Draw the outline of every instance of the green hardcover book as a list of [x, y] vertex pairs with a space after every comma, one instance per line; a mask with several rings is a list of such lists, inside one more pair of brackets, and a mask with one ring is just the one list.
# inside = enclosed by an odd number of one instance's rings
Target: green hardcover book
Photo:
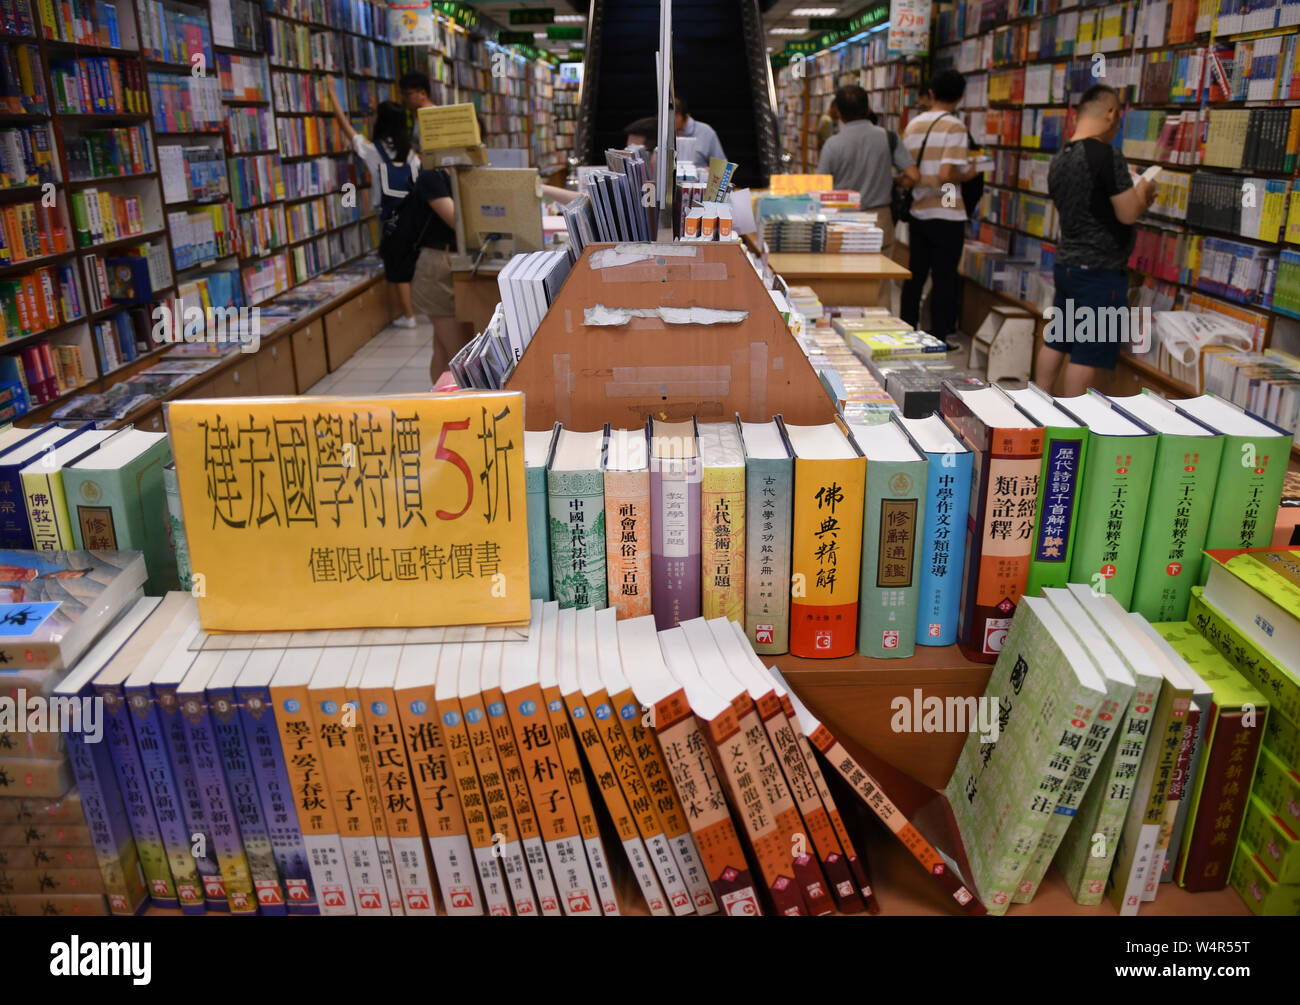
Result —
[[550, 554], [550, 539], [548, 521], [547, 466], [555, 434], [554, 429], [545, 431], [525, 431], [525, 442], [524, 446], [529, 556], [530, 597], [549, 602], [552, 598]]
[[1203, 595], [1206, 601], [1218, 608], [1252, 643], [1282, 666], [1294, 672], [1300, 672], [1300, 547], [1272, 549], [1207, 549], [1206, 557], [1211, 564]]
[[74, 465], [64, 468], [64, 483], [76, 548], [90, 550], [132, 550], [144, 552], [148, 574], [145, 593], [156, 596], [178, 587], [176, 559], [167, 533], [169, 521], [163, 470], [172, 459], [168, 434], [131, 430], [116, 437]]
[[1076, 398], [1057, 398], [1057, 404], [1076, 420], [1089, 428], [1088, 460], [1080, 492], [1080, 519], [1073, 550], [1069, 580], [1089, 585], [1115, 596], [1121, 606], [1130, 609], [1152, 479], [1157, 441], [1156, 433], [1112, 408], [1109, 400], [1097, 391], [1090, 391]]
[[1056, 804], [1056, 795], [1066, 781], [1091, 724], [1092, 712], [1104, 702], [1105, 684], [1088, 655], [1046, 600], [1024, 597], [1020, 603], [983, 698], [999, 705], [999, 734], [995, 737], [972, 733], [966, 741], [945, 792], [966, 849], [976, 890], [991, 915], [1005, 913]]
[[1186, 616], [1191, 587], [1199, 580], [1201, 555], [1219, 476], [1224, 437], [1182, 415], [1166, 400], [1148, 391], [1137, 395], [1111, 399], [1126, 414], [1156, 431], [1158, 438], [1154, 468], [1131, 607], [1152, 622], [1182, 621]]
[[1284, 885], [1268, 870], [1263, 860], [1249, 844], [1241, 841], [1236, 853], [1230, 878], [1231, 885], [1239, 893], [1249, 909], [1259, 916], [1294, 916], [1300, 913], [1300, 885]]
[[1002, 389], [1031, 421], [1045, 428], [1044, 444], [1026, 595], [1039, 596], [1044, 587], [1063, 587], [1069, 581], [1070, 565], [1079, 518], [1079, 496], [1088, 450], [1088, 429], [1057, 407], [1054, 398], [1032, 383], [1025, 389]]
[[603, 464], [607, 427], [593, 432], [576, 432], [557, 425], [555, 442], [547, 471], [547, 484], [553, 595], [561, 608], [604, 608], [607, 604], [606, 549]]
[[740, 423], [746, 458], [746, 520], [745, 631], [754, 651], [761, 654], [783, 654], [789, 651], [791, 562], [794, 461], [789, 445], [782, 435], [779, 423], [774, 420], [766, 423]]
[[913, 656], [915, 648], [919, 581], [929, 461], [898, 422], [892, 421], [871, 427], [850, 424], [850, 429], [867, 459], [858, 627], [858, 651], [864, 656], [882, 658]]
[[1300, 676], [1246, 639], [1240, 626], [1207, 600], [1202, 587], [1193, 587], [1186, 620], [1208, 640], [1258, 689], [1267, 696], [1274, 713], [1287, 717], [1293, 723], [1300, 722]]
[[1080, 604], [1095, 627], [1103, 632], [1135, 682], [1132, 698], [1118, 721], [1116, 738], [1106, 752], [1079, 809], [1070, 822], [1054, 860], [1076, 902], [1087, 907], [1101, 904], [1144, 756], [1164, 678], [1156, 668], [1160, 660], [1149, 640], [1135, 629], [1126, 611], [1110, 596], [1096, 593], [1078, 583], [1066, 588]]
[[1262, 798], [1272, 811], [1284, 821], [1292, 830], [1300, 832], [1300, 772], [1290, 767], [1266, 746], [1262, 749], [1252, 790], [1252, 794]]
[[1043, 595], [1088, 653], [1105, 683], [1105, 697], [1094, 713], [1092, 724], [1078, 751], [1073, 768], [1060, 790], [1057, 802], [1013, 898], [1015, 903], [1027, 903], [1032, 900], [1072, 820], [1081, 808], [1084, 797], [1094, 784], [1094, 778], [1116, 740], [1121, 721], [1130, 704], [1136, 688], [1136, 680], [1112, 644], [1091, 620], [1078, 600], [1069, 590], [1049, 587], [1043, 590]]
[[192, 573], [180, 499], [179, 484], [174, 461], [164, 467], [164, 487], [167, 503], [169, 535], [176, 559], [179, 588], [187, 593], [192, 587]]
[[[1178, 410], [1224, 436], [1221, 464], [1204, 549], [1265, 547], [1270, 544], [1289, 460], [1292, 438], [1290, 433], [1247, 413], [1239, 407], [1211, 393], [1197, 398], [1173, 401]], [[1211, 564], [1207, 558], [1202, 564], [1199, 581], [1204, 586]]]
[[1249, 806], [1242, 828], [1240, 841], [1256, 849], [1271, 874], [1284, 884], [1300, 885], [1300, 835], [1260, 797], [1252, 793]]

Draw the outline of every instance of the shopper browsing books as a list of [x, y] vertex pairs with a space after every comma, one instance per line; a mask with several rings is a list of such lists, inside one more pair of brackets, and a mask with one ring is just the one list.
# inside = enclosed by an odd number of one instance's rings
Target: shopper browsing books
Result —
[[434, 107], [431, 98], [431, 86], [427, 75], [419, 72], [409, 72], [402, 75], [399, 81], [402, 103], [415, 117], [415, 124], [411, 132], [410, 145], [417, 153], [421, 152], [418, 112], [423, 108]]
[[675, 105], [677, 135], [695, 139], [694, 162], [698, 167], [707, 169], [711, 158], [727, 159], [715, 130], [709, 125], [691, 117], [687, 103], [679, 97]]
[[645, 148], [648, 153], [653, 153], [656, 146], [657, 132], [657, 121], [652, 116], [636, 120], [625, 127], [625, 143], [627, 147], [639, 146]]
[[915, 326], [918, 322], [921, 294], [928, 276], [932, 279], [930, 332], [944, 339], [956, 330], [956, 306], [958, 298], [958, 274], [968, 213], [962, 199], [960, 184], [975, 177], [977, 171], [971, 163], [968, 128], [954, 112], [966, 90], [965, 78], [956, 70], [945, 70], [936, 76], [928, 89], [932, 99], [930, 110], [912, 119], [902, 137], [909, 152], [919, 166], [919, 179], [914, 190], [909, 231], [909, 265], [912, 275], [903, 285], [900, 313], [903, 320]]
[[416, 241], [418, 252], [411, 288], [412, 302], [417, 312], [430, 318], [434, 328], [433, 351], [430, 366], [431, 381], [435, 383], [448, 366], [451, 359], [467, 341], [469, 334], [463, 324], [456, 319], [451, 264], [451, 257], [457, 245], [455, 229], [456, 208], [447, 171], [439, 169], [420, 171], [409, 212], [412, 220], [407, 227], [418, 234]]
[[[1062, 365], [1067, 362], [1063, 395], [1078, 396], [1091, 386], [1102, 370], [1114, 371], [1122, 348], [1119, 339], [1101, 340], [1098, 320], [1088, 312], [1128, 306], [1128, 280], [1126, 265], [1134, 245], [1134, 224], [1154, 201], [1156, 192], [1153, 180], [1139, 178], [1135, 185], [1122, 152], [1112, 144], [1122, 125], [1118, 93], [1110, 86], [1098, 84], [1084, 92], [1077, 107], [1077, 122], [1073, 136], [1049, 166], [1048, 188], [1060, 218], [1060, 236], [1055, 259], [1055, 306], [1065, 321], [1048, 325], [1038, 354], [1035, 378], [1040, 387], [1052, 388]], [[1089, 317], [1089, 339], [1076, 341], [1072, 327], [1074, 318]], [[1065, 309], [1071, 300], [1073, 311]]]
[[877, 213], [877, 225], [884, 234], [882, 252], [888, 254], [892, 244], [894, 228], [890, 205], [895, 169], [902, 174], [905, 186], [915, 184], [920, 176], [905, 145], [900, 143], [891, 144], [889, 133], [872, 122], [867, 93], [860, 86], [850, 85], [837, 89], [833, 107], [842, 124], [838, 132], [827, 140], [821, 152], [817, 174], [832, 174], [834, 188], [860, 191], [862, 209]]
[[326, 92], [333, 113], [357, 156], [364, 162], [372, 180], [372, 200], [378, 207], [381, 225], [385, 227], [387, 250], [381, 246], [386, 278], [396, 289], [402, 316], [393, 323], [399, 327], [412, 328], [417, 324], [412, 303], [411, 284], [415, 263], [413, 247], [395, 246], [387, 237], [387, 230], [398, 209], [414, 187], [420, 168], [420, 157], [410, 146], [405, 110], [395, 102], [387, 101], [379, 104], [369, 140], [355, 130], [339, 105], [333, 80], [328, 78]]

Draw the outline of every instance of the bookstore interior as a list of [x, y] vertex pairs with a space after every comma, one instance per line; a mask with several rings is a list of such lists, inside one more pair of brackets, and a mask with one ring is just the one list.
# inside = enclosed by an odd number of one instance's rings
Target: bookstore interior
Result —
[[120, 915], [724, 915], [1297, 916], [1300, 911], [1300, 292], [1300, 4], [1292, 0], [858, 0], [493, 0], [0, 0], [0, 865], [0, 916]]

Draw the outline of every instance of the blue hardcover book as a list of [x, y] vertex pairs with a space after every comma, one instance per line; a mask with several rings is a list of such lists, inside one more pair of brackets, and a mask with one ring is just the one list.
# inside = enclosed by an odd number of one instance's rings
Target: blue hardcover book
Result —
[[191, 598], [177, 593], [181, 599], [172, 603], [185, 607], [175, 620], [180, 634], [166, 633], [175, 642], [167, 653], [143, 661], [124, 682], [123, 690], [137, 742], [141, 761], [182, 913], [189, 914], [206, 914], [205, 891], [195, 854], [195, 834], [188, 828], [184, 810], [185, 795], [177, 777], [164, 737], [171, 720], [161, 712], [153, 690], [153, 678], [178, 663], [188, 666], [194, 656], [188, 647], [199, 631], [197, 607]]
[[287, 913], [286, 900], [280, 880], [269, 829], [265, 817], [235, 695], [235, 682], [251, 654], [249, 650], [232, 650], [225, 653], [207, 683], [206, 690], [210, 717], [224, 769], [238, 828], [251, 873], [260, 913], [267, 915], [283, 915]]
[[956, 643], [965, 560], [965, 543], [974, 456], [937, 413], [923, 419], [899, 419], [900, 423], [917, 448], [926, 455], [929, 465], [926, 492], [925, 531], [920, 562], [916, 645], [945, 646]]
[[284, 651], [276, 649], [254, 651], [236, 681], [235, 699], [239, 707], [244, 735], [275, 858], [285, 888], [289, 914], [319, 914], [320, 910], [310, 872], [310, 866], [299, 824], [292, 786], [288, 775], [269, 687]]
[[[111, 751], [98, 732], [105, 724], [84, 713], [66, 720], [71, 727], [63, 734], [70, 763], [112, 914], [131, 915], [138, 913], [149, 900], [128, 812], [117, 783]], [[94, 689], [92, 679], [130, 639], [160, 603], [157, 598], [139, 598], [53, 690], [54, 699], [93, 714]]]
[[197, 784], [204, 806], [231, 913], [246, 916], [258, 914], [258, 907], [248, 861], [241, 838], [234, 801], [226, 779], [220, 744], [205, 690], [224, 654], [219, 651], [201, 651], [175, 691], [194, 768]]
[[547, 431], [525, 431], [525, 465], [529, 559], [530, 598], [551, 601], [552, 589], [547, 481], [547, 465], [555, 433], [554, 429]]
[[[66, 459], [70, 459], [80, 453], [70, 442], [87, 431], [91, 426], [68, 428], [49, 426], [0, 454], [0, 547], [16, 550], [31, 550], [34, 546], [21, 474], [21, 470], [33, 462], [48, 456], [50, 470], [57, 470]], [[68, 444], [71, 449], [65, 452], [61, 448]]]

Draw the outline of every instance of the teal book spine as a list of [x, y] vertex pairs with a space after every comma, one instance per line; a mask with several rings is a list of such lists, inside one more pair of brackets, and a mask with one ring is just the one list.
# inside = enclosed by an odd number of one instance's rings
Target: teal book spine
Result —
[[1153, 623], [1186, 620], [1192, 587], [1197, 582], [1220, 471], [1224, 437], [1190, 436], [1160, 433], [1157, 447], [1153, 478], [1131, 608]]
[[793, 458], [748, 459], [746, 463], [746, 522], [745, 629], [751, 645], [760, 654], [783, 654], [789, 651], [791, 561], [793, 510]]
[[606, 548], [603, 472], [599, 469], [587, 471], [547, 471], [553, 598], [563, 608], [593, 607], [598, 610], [607, 606]]
[[958, 452], [926, 453], [928, 468], [925, 501], [924, 534], [922, 538], [915, 641], [917, 645], [942, 646], [956, 644], [965, 558], [965, 536], [969, 507], [974, 454], [969, 449]]
[[1080, 488], [1084, 474], [1089, 445], [1087, 427], [1050, 427], [1045, 427], [1044, 451], [1026, 594], [1040, 597], [1043, 587], [1064, 587], [1069, 580], [1072, 556], [1079, 519]]
[[552, 586], [548, 516], [547, 472], [544, 467], [529, 467], [525, 469], [526, 485], [527, 517], [529, 549], [530, 598], [546, 601], [552, 601]]
[[924, 458], [908, 461], [867, 461], [858, 626], [858, 652], [865, 656], [880, 658], [904, 658], [913, 656], [915, 648], [920, 569], [929, 465]]

